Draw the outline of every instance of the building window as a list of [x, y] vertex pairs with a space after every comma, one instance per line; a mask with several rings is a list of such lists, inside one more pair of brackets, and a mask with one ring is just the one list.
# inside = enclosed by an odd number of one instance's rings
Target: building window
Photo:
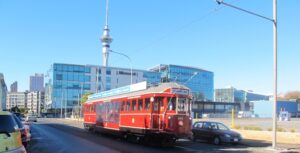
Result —
[[91, 73], [91, 68], [89, 67], [85, 67], [85, 73]]
[[111, 75], [111, 70], [106, 70], [106, 74], [108, 75]]
[[90, 76], [85, 76], [85, 82], [90, 82], [91, 78]]
[[63, 80], [63, 78], [62, 74], [56, 74], [56, 80]]

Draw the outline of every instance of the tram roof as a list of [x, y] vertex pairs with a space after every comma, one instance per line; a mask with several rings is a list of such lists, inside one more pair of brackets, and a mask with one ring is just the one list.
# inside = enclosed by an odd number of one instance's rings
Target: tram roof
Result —
[[[127, 97], [135, 97], [146, 94], [157, 93], [166, 93], [165, 91], [168, 89], [177, 89], [179, 88], [185, 90], [190, 90], [189, 88], [183, 85], [173, 82], [169, 82], [165, 83], [162, 83], [158, 85], [147, 87], [147, 88], [143, 90], [137, 91], [121, 94], [110, 96], [105, 97], [101, 98], [97, 98], [89, 100], [86, 102], [87, 104], [90, 103], [97, 101], [107, 101], [111, 99], [115, 99]], [[190, 94], [189, 92], [188, 94]]]

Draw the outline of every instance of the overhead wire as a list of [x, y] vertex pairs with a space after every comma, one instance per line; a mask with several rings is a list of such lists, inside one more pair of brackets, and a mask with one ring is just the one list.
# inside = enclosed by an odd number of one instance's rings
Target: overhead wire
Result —
[[[225, 6], [221, 5], [223, 6], [217, 5], [219, 6], [215, 7], [209, 11], [205, 14], [200, 17], [189, 22], [188, 23], [181, 26], [173, 30], [168, 32], [160, 37], [154, 40], [140, 48], [135, 50], [131, 52], [129, 52], [126, 54], [130, 56], [130, 55], [138, 53], [144, 50], [149, 48], [150, 47], [167, 38], [171, 35], [178, 32], [183, 30], [190, 26], [207, 18], [208, 17], [224, 8]], [[239, 0], [234, 0], [229, 3], [234, 3]], [[115, 61], [118, 59], [113, 60]], [[214, 1], [216, 0], [212, 0]]]

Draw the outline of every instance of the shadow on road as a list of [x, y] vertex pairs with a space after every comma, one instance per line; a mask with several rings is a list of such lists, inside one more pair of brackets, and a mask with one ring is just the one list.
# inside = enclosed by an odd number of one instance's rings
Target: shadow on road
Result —
[[[134, 152], [143, 153], [151, 153], [153, 152], [158, 153], [162, 152], [163, 153], [180, 153], [187, 152], [191, 153], [212, 152], [220, 153], [227, 152], [243, 153], [252, 152], [258, 152], [252, 148], [255, 148], [262, 151], [260, 152], [266, 152], [262, 148], [270, 146], [270, 143], [255, 141], [244, 140], [246, 142], [238, 145], [225, 144], [218, 146], [202, 141], [193, 142], [188, 140], [180, 140], [172, 147], [160, 147], [132, 141], [127, 141], [118, 137], [105, 134], [91, 133], [81, 128], [58, 123], [39, 123], [34, 126], [38, 126], [52, 128], [58, 130], [76, 137], [78, 140], [82, 140], [91, 142], [95, 145], [104, 146], [111, 149], [115, 150], [121, 153], [136, 153]], [[37, 142], [40, 138], [39, 136], [34, 134], [35, 133], [40, 133], [37, 131], [33, 132], [33, 140], [29, 148], [28, 153], [33, 152], [32, 149], [39, 148], [34, 145], [38, 145]], [[33, 128], [33, 130], [41, 129], [43, 128]], [[43, 152], [47, 152], [47, 148], [45, 148]], [[39, 139], [34, 139], [35, 135]], [[56, 141], [50, 139], [47, 141]], [[84, 145], [79, 147], [85, 147]]]

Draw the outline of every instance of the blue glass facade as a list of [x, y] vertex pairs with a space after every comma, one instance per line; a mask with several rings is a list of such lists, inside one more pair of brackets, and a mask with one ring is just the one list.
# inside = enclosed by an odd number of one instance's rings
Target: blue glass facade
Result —
[[66, 106], [69, 108], [73, 107], [74, 105], [78, 105], [78, 98], [80, 98], [81, 92], [84, 93], [91, 90], [91, 78], [90, 74], [91, 72], [91, 68], [86, 66], [77, 65], [61, 64], [54, 64], [52, 70], [52, 77], [51, 82], [47, 85], [52, 85], [52, 91], [51, 95], [52, 104], [52, 108], [61, 108], [61, 105]]
[[[54, 63], [48, 73], [47, 77], [49, 78], [46, 84], [45, 93], [45, 101], [47, 109], [58, 109], [63, 108], [71, 109], [75, 106], [77, 106], [82, 94], [89, 92], [95, 93], [96, 92], [108, 90], [119, 87], [131, 84], [131, 71], [130, 69], [111, 67], [104, 67], [92, 65], [80, 65], [66, 64]], [[133, 70], [133, 83], [141, 82], [142, 81], [146, 81], [149, 83], [160, 83], [160, 73], [141, 70]]]
[[173, 65], [159, 65], [159, 66], [152, 69], [151, 68], [152, 71], [161, 72], [161, 81], [164, 82], [176, 82], [185, 85], [191, 89], [194, 99], [198, 101], [213, 101], [214, 87], [214, 76], [213, 72], [197, 68], [183, 66]]

